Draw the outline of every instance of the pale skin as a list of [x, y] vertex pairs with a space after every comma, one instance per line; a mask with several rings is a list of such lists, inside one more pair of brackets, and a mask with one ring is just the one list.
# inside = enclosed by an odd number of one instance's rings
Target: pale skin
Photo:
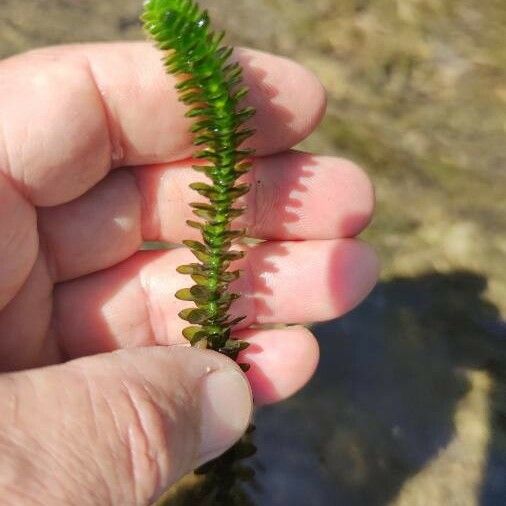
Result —
[[173, 78], [164, 75], [159, 52], [144, 43], [71, 46], [38, 50], [0, 62], [0, 293], [0, 449], [0, 496], [10, 504], [145, 505], [156, 499], [163, 490], [195, 466], [217, 456], [236, 441], [248, 425], [254, 397], [257, 404], [277, 402], [293, 394], [310, 379], [318, 362], [318, 346], [311, 332], [301, 325], [273, 330], [256, 329], [253, 324], [302, 323], [337, 318], [353, 308], [373, 289], [379, 266], [373, 250], [355, 237], [369, 224], [375, 203], [372, 186], [364, 172], [351, 162], [339, 158], [316, 156], [289, 150], [315, 130], [325, 111], [325, 94], [319, 81], [307, 70], [283, 58], [244, 49], [235, 52], [245, 67], [245, 80], [252, 90], [246, 101], [259, 111], [251, 123], [258, 130], [251, 143], [258, 155], [249, 178], [255, 190], [245, 199], [250, 211], [236, 225], [248, 227], [248, 235], [267, 240], [251, 250], [240, 267], [245, 271], [236, 288], [244, 294], [233, 311], [248, 316], [234, 335], [253, 344], [240, 358], [253, 366], [247, 377], [228, 359], [213, 352], [184, 348], [178, 311], [186, 305], [172, 295], [191, 281], [174, 270], [192, 257], [184, 247], [164, 252], [139, 252], [143, 241], [179, 242], [196, 236], [183, 222], [192, 216], [188, 203], [198, 198], [186, 185], [203, 177], [191, 169], [192, 147], [183, 105], [177, 101]]

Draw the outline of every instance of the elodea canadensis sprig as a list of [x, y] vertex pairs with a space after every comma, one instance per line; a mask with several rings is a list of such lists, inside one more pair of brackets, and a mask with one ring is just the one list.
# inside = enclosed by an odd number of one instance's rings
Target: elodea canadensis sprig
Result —
[[[233, 318], [229, 313], [230, 306], [240, 295], [229, 291], [229, 284], [240, 276], [240, 271], [230, 269], [231, 263], [243, 257], [244, 252], [231, 249], [233, 242], [243, 237], [246, 231], [231, 228], [231, 221], [244, 213], [244, 208], [234, 207], [235, 201], [249, 191], [249, 185], [236, 182], [252, 166], [249, 160], [254, 150], [239, 147], [254, 131], [244, 127], [244, 123], [256, 112], [250, 107], [241, 108], [239, 104], [248, 91], [241, 83], [242, 69], [238, 62], [230, 62], [232, 48], [221, 45], [224, 34], [211, 31], [208, 13], [200, 8], [194, 0], [146, 0], [143, 17], [144, 26], [161, 50], [167, 51], [164, 61], [167, 72], [182, 78], [176, 86], [182, 102], [189, 106], [186, 116], [194, 120], [190, 130], [194, 135], [194, 144], [199, 147], [195, 157], [204, 161], [204, 165], [194, 165], [194, 169], [206, 175], [210, 181], [192, 183], [190, 187], [209, 201], [190, 204], [199, 221], [187, 220], [188, 225], [199, 230], [202, 237], [201, 241], [188, 240], [183, 243], [189, 247], [199, 262], [180, 266], [178, 272], [190, 275], [195, 284], [176, 293], [178, 299], [194, 302], [195, 307], [184, 309], [178, 315], [191, 324], [182, 331], [193, 346], [202, 346], [218, 351], [236, 359], [239, 352], [247, 347], [246, 343], [231, 338], [231, 328], [245, 317]], [[240, 364], [245, 371], [249, 367], [245, 364]]]

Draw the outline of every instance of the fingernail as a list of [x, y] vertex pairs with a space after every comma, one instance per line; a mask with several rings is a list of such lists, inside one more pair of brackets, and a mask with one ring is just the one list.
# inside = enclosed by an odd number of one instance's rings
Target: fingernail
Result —
[[247, 428], [251, 418], [252, 408], [252, 396], [249, 383], [243, 374], [231, 368], [210, 373], [202, 380], [201, 389], [201, 440], [199, 456], [199, 465], [216, 457], [233, 445], [243, 434]]

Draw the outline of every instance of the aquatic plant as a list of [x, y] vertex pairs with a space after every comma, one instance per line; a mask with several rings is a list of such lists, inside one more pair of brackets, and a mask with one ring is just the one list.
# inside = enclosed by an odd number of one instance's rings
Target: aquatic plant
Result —
[[[189, 106], [186, 116], [194, 120], [191, 128], [198, 151], [194, 156], [205, 163], [194, 165], [194, 169], [204, 174], [210, 179], [210, 183], [196, 182], [189, 186], [209, 201], [190, 204], [194, 214], [203, 221], [188, 220], [186, 224], [201, 231], [202, 241], [188, 240], [182, 242], [191, 250], [199, 262], [180, 266], [178, 272], [190, 275], [195, 283], [192, 287], [180, 290], [175, 294], [178, 299], [193, 302], [196, 307], [184, 309], [178, 315], [192, 325], [183, 329], [183, 334], [193, 346], [206, 347], [236, 359], [239, 352], [247, 347], [247, 343], [231, 338], [231, 329], [245, 317], [230, 317], [229, 308], [240, 295], [229, 291], [229, 284], [240, 276], [240, 271], [229, 269], [231, 263], [243, 257], [245, 252], [232, 248], [233, 242], [243, 237], [246, 231], [233, 229], [230, 223], [244, 212], [244, 208], [234, 207], [235, 201], [249, 191], [249, 184], [236, 182], [252, 166], [249, 160], [254, 150], [239, 147], [254, 131], [244, 127], [244, 123], [256, 112], [250, 107], [240, 107], [240, 103], [247, 93], [247, 88], [241, 85], [242, 68], [239, 63], [229, 61], [233, 49], [221, 44], [224, 34], [211, 32], [209, 16], [194, 0], [146, 0], [142, 19], [145, 27], [160, 49], [169, 52], [163, 57], [167, 73], [182, 77], [176, 86], [182, 102]], [[245, 371], [249, 367], [245, 364], [240, 364]]]
[[[232, 328], [245, 317], [232, 317], [228, 311], [239, 295], [229, 289], [229, 284], [239, 278], [240, 270], [230, 270], [231, 263], [243, 257], [245, 252], [233, 248], [233, 243], [244, 236], [245, 230], [232, 229], [232, 221], [246, 210], [235, 206], [237, 199], [249, 192], [249, 184], [236, 182], [250, 168], [253, 151], [239, 146], [255, 132], [243, 125], [255, 112], [253, 108], [239, 106], [248, 89], [241, 84], [242, 69], [239, 63], [229, 61], [233, 49], [221, 44], [224, 34], [211, 32], [209, 14], [193, 0], [146, 0], [142, 18], [146, 29], [161, 50], [167, 51], [163, 59], [167, 72], [181, 78], [176, 85], [181, 101], [189, 107], [186, 116], [193, 119], [191, 131], [194, 135], [194, 145], [199, 147], [193, 157], [204, 162], [193, 165], [194, 169], [206, 175], [210, 181], [192, 183], [190, 187], [208, 200], [204, 203], [198, 202], [190, 204], [200, 221], [188, 220], [186, 224], [201, 231], [202, 241], [188, 240], [182, 241], [193, 253], [199, 262], [177, 267], [179, 273], [190, 275], [195, 284], [191, 287], [179, 290], [175, 295], [179, 299], [193, 302], [195, 306], [181, 311], [178, 315], [192, 325], [183, 329], [183, 335], [194, 346], [209, 348], [224, 354], [235, 360], [249, 344], [232, 338]], [[237, 485], [242, 481], [251, 479], [254, 470], [240, 462], [256, 452], [251, 440], [251, 426], [247, 435], [225, 454], [197, 470], [197, 474], [205, 474], [207, 479], [200, 488], [200, 501], [204, 496], [207, 504], [233, 505], [245, 503], [246, 497]], [[248, 364], [239, 364], [244, 371], [248, 370]]]

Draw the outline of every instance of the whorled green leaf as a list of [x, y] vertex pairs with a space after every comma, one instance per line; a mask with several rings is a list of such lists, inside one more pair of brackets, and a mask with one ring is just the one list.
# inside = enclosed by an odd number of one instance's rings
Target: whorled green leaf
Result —
[[241, 123], [245, 122], [251, 118], [255, 113], [255, 109], [252, 107], [246, 107], [236, 113], [235, 117], [237, 121]]
[[192, 77], [193, 78], [188, 78], [176, 84], [175, 87], [178, 90], [184, 91], [188, 89], [195, 89], [196, 86], [198, 86], [198, 80]]
[[227, 251], [227, 252], [223, 254], [223, 258], [227, 260], [234, 261], [238, 260], [244, 257], [246, 253], [244, 252], [246, 251], [239, 251], [233, 250], [235, 251]]
[[211, 258], [209, 254], [200, 251], [192, 250], [191, 250], [195, 257], [199, 260], [205, 264], [205, 263], [209, 262], [210, 258]]
[[241, 238], [245, 236], [246, 234], [246, 229], [241, 229], [237, 230], [232, 230], [226, 231], [222, 234], [228, 239], [233, 240]]
[[233, 99], [238, 102], [239, 101], [247, 95], [249, 91], [249, 88], [245, 86], [244, 86], [239, 89], [233, 94]]
[[246, 159], [250, 157], [254, 154], [254, 150], [252, 149], [248, 149], [244, 148], [246, 149], [237, 149], [235, 152], [236, 157], [238, 161]]
[[215, 215], [216, 213], [216, 209], [210, 204], [202, 203], [198, 202], [200, 203], [190, 203], [190, 205], [194, 210], [195, 211], [205, 211], [211, 216]]
[[238, 144], [242, 143], [242, 142], [250, 137], [255, 133], [255, 129], [245, 129], [237, 131], [233, 134], [234, 138]]
[[217, 171], [216, 167], [212, 165], [192, 165], [192, 168], [198, 172], [201, 172], [212, 178], [216, 173]]
[[244, 213], [246, 210], [246, 208], [232, 208], [230, 211], [229, 216], [230, 214], [230, 218], [234, 218], [239, 217], [244, 214]]
[[204, 221], [187, 220], [188, 226], [201, 231], [202, 241], [184, 241], [200, 263], [179, 266], [178, 272], [190, 275], [196, 284], [189, 289], [179, 290], [176, 295], [180, 299], [194, 302], [197, 307], [184, 310], [179, 315], [189, 322], [204, 325], [185, 328], [184, 335], [194, 344], [205, 339], [212, 349], [222, 348], [227, 354], [234, 354], [241, 345], [230, 339], [230, 328], [242, 319], [227, 316], [229, 307], [240, 295], [229, 292], [228, 285], [239, 277], [240, 271], [228, 271], [230, 263], [244, 257], [244, 252], [230, 250], [233, 241], [245, 236], [245, 230], [232, 230], [231, 222], [246, 210], [234, 206], [236, 200], [247, 193], [250, 185], [236, 182], [251, 166], [252, 149], [240, 147], [242, 143], [255, 132], [244, 124], [254, 115], [254, 108], [238, 106], [247, 93], [247, 88], [242, 85], [242, 69], [240, 63], [228, 61], [233, 49], [222, 45], [223, 33], [212, 33], [207, 12], [201, 10], [194, 0], [146, 0], [143, 18], [145, 26], [161, 48], [168, 51], [163, 61], [167, 71], [181, 76], [177, 87], [180, 100], [190, 107], [185, 115], [192, 119], [191, 132], [195, 135], [194, 144], [203, 146], [192, 156], [206, 163], [194, 165], [195, 170], [204, 173], [210, 181], [192, 183], [191, 187], [209, 201], [191, 204], [193, 213]]
[[206, 120], [197, 121], [191, 126], [190, 131], [190, 132], [195, 133], [202, 130], [207, 130], [213, 127], [213, 121], [210, 119], [204, 119]]
[[191, 220], [186, 220], [186, 224], [191, 227], [196, 229], [203, 230], [203, 229], [205, 225], [204, 223]]
[[232, 198], [238, 198], [248, 193], [250, 189], [251, 185], [247, 184], [242, 184], [237, 186], [236, 186], [230, 190], [230, 194], [234, 197]]
[[228, 283], [236, 280], [240, 278], [241, 271], [237, 270], [238, 271], [231, 271], [233, 272], [228, 271], [226, 272], [220, 273], [219, 277], [220, 281], [226, 282]]
[[188, 240], [184, 240], [183, 243], [185, 245], [189, 248], [194, 251], [206, 252], [208, 251], [205, 245], [199, 242], [200, 241]]
[[209, 284], [209, 277], [205, 276], [207, 275], [199, 274], [192, 274], [191, 277], [198, 285], [204, 286], [208, 286]]
[[219, 160], [219, 155], [217, 154], [212, 150], [208, 148], [203, 150], [202, 150], [195, 153], [194, 156], [195, 158], [200, 159], [208, 160], [212, 162], [215, 162]]
[[205, 270], [202, 264], [192, 263], [194, 264], [189, 264], [178, 266], [176, 270], [180, 273], [183, 274], [189, 275], [194, 274], [201, 274], [205, 273]]
[[192, 346], [196, 346], [198, 344], [202, 341], [208, 339], [209, 336], [203, 331], [200, 331], [195, 334], [191, 340], [190, 338], [190, 343]]
[[212, 221], [216, 216], [216, 211], [211, 211], [203, 209], [194, 209], [192, 212], [197, 216], [204, 219]]
[[246, 316], [240, 316], [227, 321], [227, 325], [231, 327], [232, 327], [236, 325], [241, 322], [247, 318]]
[[240, 298], [240, 295], [236, 293], [228, 292], [224, 292], [219, 298], [217, 302], [220, 308], [224, 311], [228, 311], [233, 302], [239, 298]]
[[248, 172], [252, 166], [252, 163], [249, 161], [242, 161], [236, 165], [234, 169], [236, 173], [243, 174]]
[[211, 108], [209, 107], [194, 107], [185, 113], [185, 117], [191, 118], [203, 116], [210, 116], [213, 112]]
[[203, 134], [195, 137], [193, 143], [197, 146], [208, 144], [213, 141], [213, 137], [207, 134]]
[[199, 182], [194, 182], [196, 183], [192, 183], [188, 186], [194, 190], [206, 196], [211, 192], [217, 191], [210, 185], [205, 183]]
[[183, 335], [186, 339], [191, 340], [193, 339], [197, 332], [201, 332], [203, 327], [199, 326], [190, 326], [185, 328], [184, 328], [182, 332]]
[[236, 340], [228, 340], [223, 347], [218, 350], [224, 353], [237, 353], [246, 349], [250, 346], [250, 344], [244, 341]]
[[179, 299], [179, 300], [188, 301], [194, 301], [195, 299], [193, 295], [190, 290], [191, 289], [185, 288], [181, 289], [176, 292], [175, 297]]
[[204, 309], [192, 308], [183, 309], [179, 314], [180, 317], [185, 320], [192, 324], [203, 324], [207, 322], [209, 318], [209, 313]]
[[187, 105], [190, 105], [201, 102], [202, 98], [201, 94], [197, 93], [193, 90], [181, 96], [180, 100]]
[[192, 297], [194, 301], [202, 303], [208, 302], [213, 299], [214, 295], [210, 289], [205, 286], [199, 285], [194, 285], [189, 290]]

